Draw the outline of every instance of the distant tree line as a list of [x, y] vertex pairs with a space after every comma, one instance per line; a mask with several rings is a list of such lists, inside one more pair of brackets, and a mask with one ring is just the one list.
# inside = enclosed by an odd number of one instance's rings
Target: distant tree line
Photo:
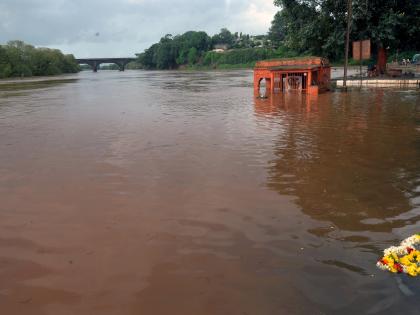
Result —
[[221, 65], [240, 65], [252, 65], [255, 61], [274, 58], [279, 56], [273, 49], [267, 48], [245, 48], [243, 49], [233, 49], [222, 53], [211, 51], [206, 52], [201, 61], [202, 66], [212, 66], [216, 68]]
[[[292, 50], [299, 54], [310, 54], [328, 57], [332, 60], [339, 60], [343, 58], [344, 51], [347, 9], [347, 0], [274, 0], [275, 5], [281, 9], [275, 16], [269, 32], [269, 37], [274, 47], [281, 47], [285, 49]], [[370, 38], [374, 49], [381, 47], [387, 49], [389, 53], [400, 51], [414, 51], [420, 49], [420, 0], [352, 0], [352, 8], [351, 41]]]
[[4, 45], [0, 45], [0, 78], [37, 76], [52, 75], [56, 75], [66, 73], [77, 73], [80, 69], [73, 55], [64, 55], [60, 50], [44, 48], [36, 48], [21, 41], [11, 41]]
[[[267, 36], [251, 36], [247, 34], [237, 33], [233, 33], [224, 27], [220, 32], [211, 37], [205, 32], [190, 31], [181, 35], [173, 36], [169, 34], [162, 38], [158, 43], [154, 44], [142, 53], [138, 55], [138, 63], [147, 69], [176, 69], [182, 66], [191, 66], [195, 65], [210, 66], [216, 67], [222, 64], [248, 64], [256, 61], [274, 56], [274, 51], [269, 46], [269, 41]], [[222, 47], [227, 52], [223, 53], [213, 51], [213, 49]]]

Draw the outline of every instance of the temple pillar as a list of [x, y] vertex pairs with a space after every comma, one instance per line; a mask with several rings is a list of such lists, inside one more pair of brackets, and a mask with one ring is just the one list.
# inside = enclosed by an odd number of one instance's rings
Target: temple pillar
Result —
[[270, 73], [270, 82], [271, 82], [270, 86], [270, 90], [271, 94], [274, 94], [275, 86], [275, 77], [274, 73]]
[[254, 92], [256, 95], [259, 94], [260, 87], [260, 83], [261, 79], [255, 72], [254, 74]]
[[307, 88], [308, 90], [311, 85], [312, 87], [312, 71], [309, 71], [307, 75]]
[[385, 48], [381, 46], [378, 50], [377, 63], [377, 70], [380, 75], [384, 74], [386, 72], [387, 54]]

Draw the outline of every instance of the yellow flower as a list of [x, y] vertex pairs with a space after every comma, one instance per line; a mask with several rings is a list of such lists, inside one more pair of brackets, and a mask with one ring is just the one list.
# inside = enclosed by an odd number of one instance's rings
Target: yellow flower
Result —
[[389, 270], [393, 273], [397, 273], [397, 269], [395, 268], [393, 267], [395, 266], [389, 266]]
[[412, 262], [412, 260], [409, 256], [411, 255], [407, 255], [402, 257], [401, 256], [400, 263], [403, 265], [410, 265]]
[[393, 260], [397, 262], [399, 260], [398, 256], [394, 253], [390, 254], [392, 255]]
[[415, 265], [411, 265], [407, 267], [406, 266], [407, 273], [412, 276], [417, 276], [418, 274], [418, 270], [416, 269], [418, 269]]

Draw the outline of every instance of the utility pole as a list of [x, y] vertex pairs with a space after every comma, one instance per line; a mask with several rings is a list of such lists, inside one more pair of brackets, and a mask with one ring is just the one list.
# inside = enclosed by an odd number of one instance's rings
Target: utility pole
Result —
[[347, 72], [348, 64], [350, 35], [351, 26], [352, 14], [352, 0], [347, 0], [347, 26], [346, 33], [345, 52], [345, 58], [344, 73], [343, 86], [346, 90], [347, 88]]

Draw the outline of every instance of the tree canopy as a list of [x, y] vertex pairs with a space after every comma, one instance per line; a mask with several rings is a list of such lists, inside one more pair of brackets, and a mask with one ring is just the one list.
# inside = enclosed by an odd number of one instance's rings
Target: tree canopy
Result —
[[[248, 64], [269, 57], [274, 57], [274, 52], [268, 46], [267, 38], [263, 35], [257, 36], [251, 36], [247, 34], [237, 33], [233, 33], [226, 28], [222, 28], [219, 33], [210, 37], [207, 33], [203, 32], [190, 31], [183, 34], [175, 36], [168, 34], [147, 49], [142, 53], [138, 55], [138, 63], [147, 69], [175, 69], [180, 66], [189, 65], [216, 66], [221, 64], [228, 65]], [[229, 49], [235, 49], [221, 54], [211, 51], [218, 45], [222, 45]]]
[[227, 28], [222, 28], [220, 31], [220, 33], [216, 34], [212, 37], [212, 43], [213, 45], [222, 44], [226, 45], [229, 47], [231, 47], [234, 43], [237, 36], [237, 33], [236, 36], [230, 32]]
[[181, 65], [189, 63], [191, 64], [196, 62], [203, 54], [211, 48], [211, 38], [204, 32], [189, 31], [181, 35], [173, 36], [170, 33], [165, 36], [157, 43], [145, 50], [144, 53], [138, 55], [139, 61], [145, 68], [154, 69], [174, 69]]
[[[299, 53], [306, 53], [329, 57], [334, 60], [342, 58], [344, 51], [344, 39], [347, 11], [347, 0], [274, 0], [275, 5], [281, 9], [275, 16], [268, 34], [276, 46], [282, 45]], [[384, 47], [394, 51], [398, 49], [403, 50], [415, 50], [420, 48], [420, 0], [352, 0], [353, 10], [351, 33], [351, 40], [371, 38], [374, 47]]]
[[4, 45], [0, 45], [0, 78], [29, 76], [56, 75], [64, 73], [74, 73], [79, 71], [79, 67], [73, 55], [64, 55], [59, 50], [44, 48], [36, 48], [21, 41], [11, 41]]

